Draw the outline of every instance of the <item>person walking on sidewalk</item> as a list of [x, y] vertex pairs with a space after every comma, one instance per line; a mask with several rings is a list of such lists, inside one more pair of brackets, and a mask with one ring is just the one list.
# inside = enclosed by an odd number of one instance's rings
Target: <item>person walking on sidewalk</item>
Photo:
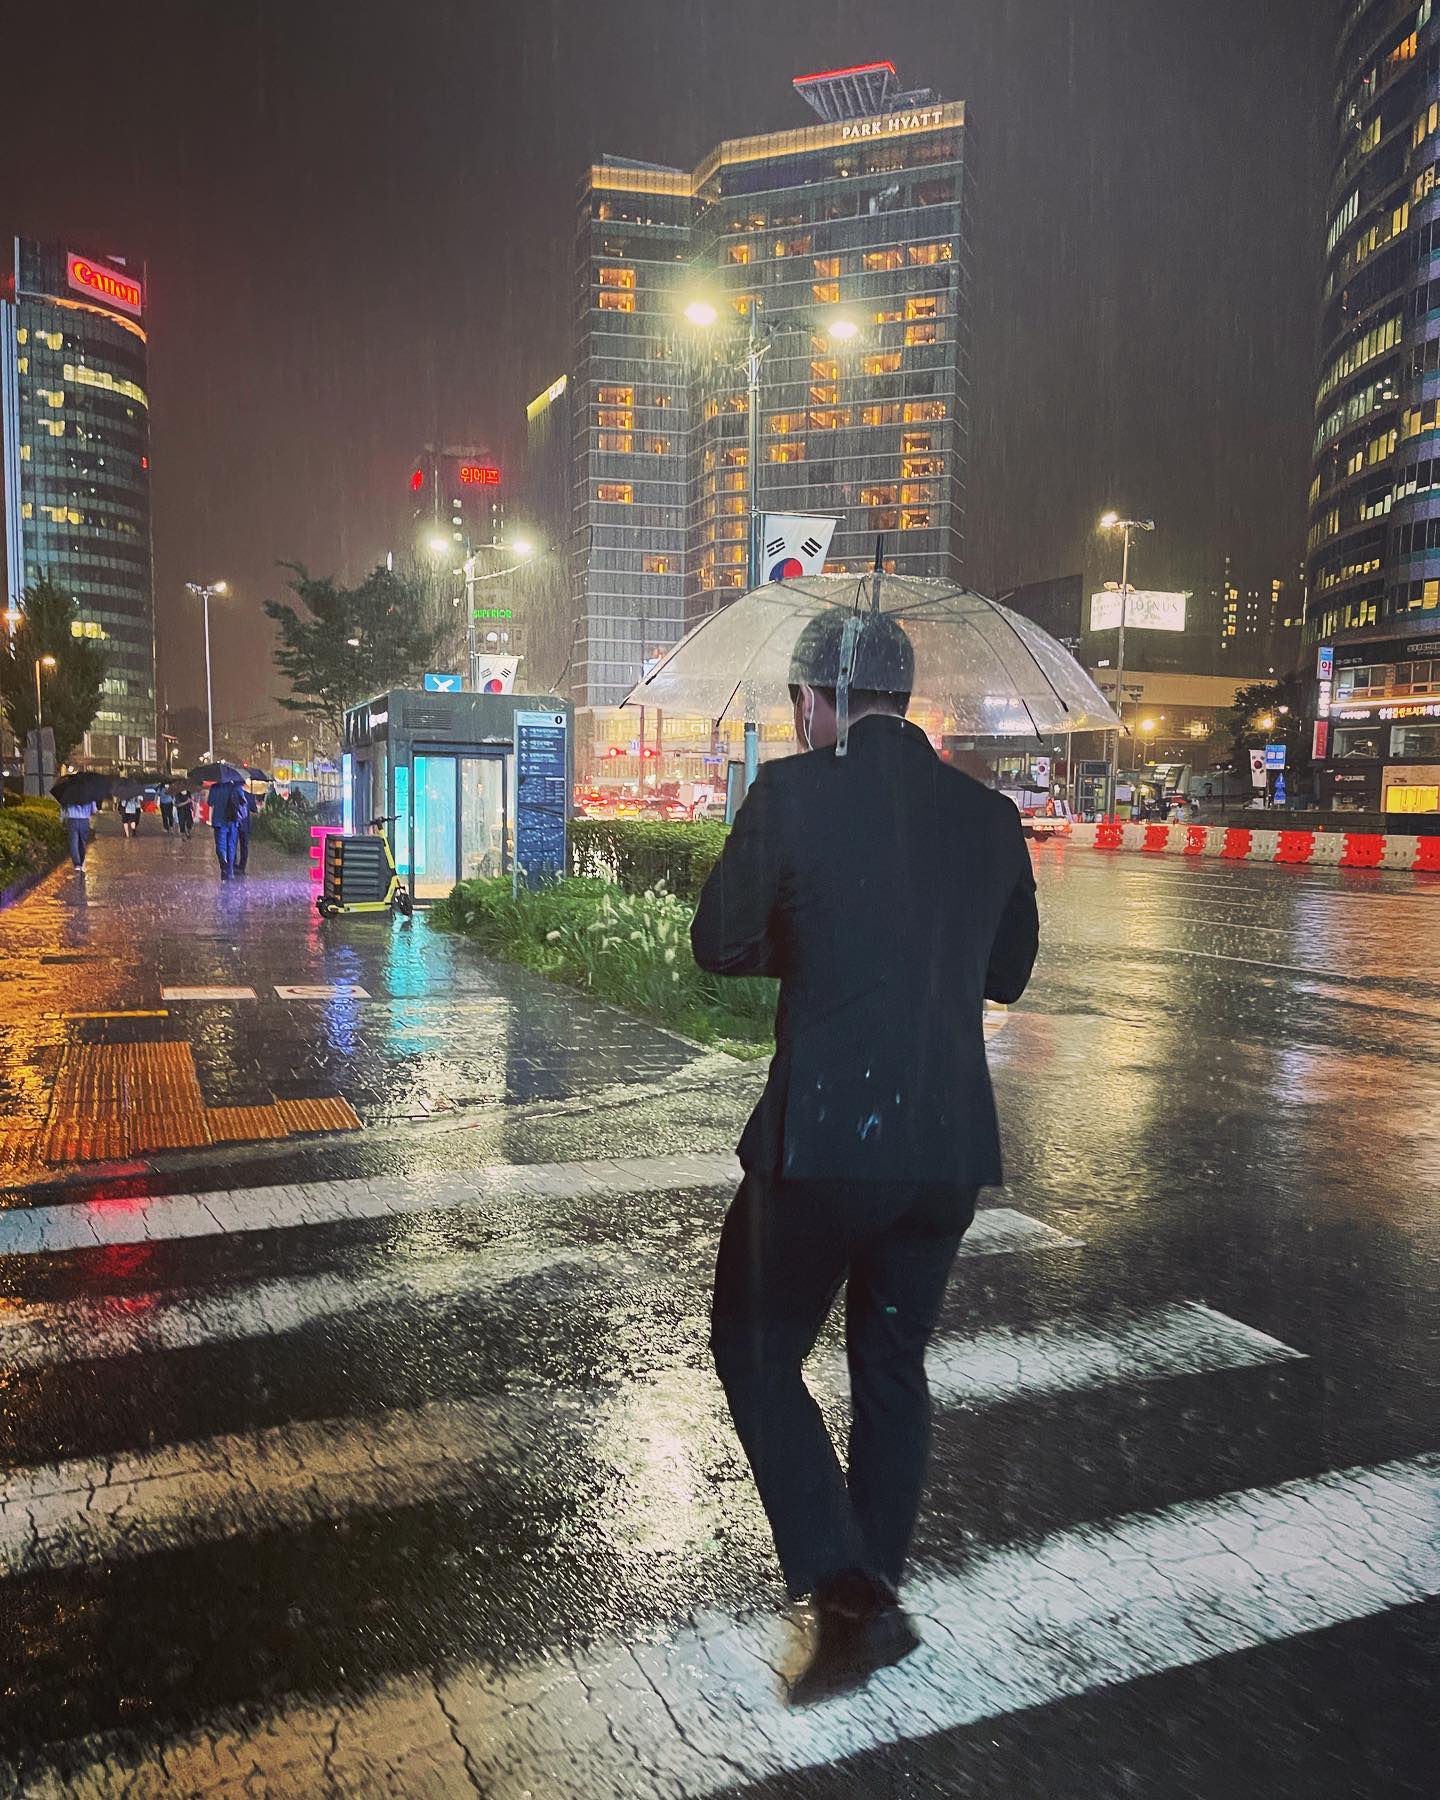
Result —
[[[925, 1356], [958, 1245], [973, 1218], [978, 1189], [1002, 1180], [997, 1125], [983, 1038], [984, 999], [1012, 1002], [1025, 990], [1039, 943], [1034, 879], [1019, 815], [1009, 800], [940, 761], [923, 732], [904, 719], [915, 670], [911, 643], [897, 621], [881, 615], [851, 619], [839, 610], [814, 618], [798, 637], [790, 672], [797, 736], [809, 753], [764, 764], [702, 893], [691, 936], [697, 963], [715, 974], [780, 978], [775, 1053], [766, 1088], [738, 1146], [744, 1179], [721, 1230], [712, 1311], [712, 1354], [767, 1515], [790, 1597], [812, 1596], [817, 1628], [812, 1658], [789, 1692], [795, 1705], [851, 1690], [920, 1642], [898, 1599], [930, 1450]], [[843, 1284], [853, 1421], [844, 1471], [801, 1369]]]
[[167, 784], [159, 790], [157, 797], [163, 832], [168, 834], [172, 831], [175, 821], [175, 802], [173, 793]]
[[92, 817], [97, 809], [94, 802], [77, 802], [63, 805], [61, 809], [62, 820], [66, 829], [70, 856], [75, 870], [83, 870], [87, 856]]
[[175, 791], [175, 810], [177, 826], [182, 839], [188, 840], [192, 833], [194, 825], [194, 805], [192, 793], [188, 786], [182, 784]]
[[129, 840], [137, 835], [141, 808], [141, 800], [139, 795], [130, 795], [122, 798], [119, 803], [119, 808], [124, 836]]
[[237, 876], [245, 876], [248, 865], [251, 823], [258, 808], [256, 799], [242, 786], [239, 790], [240, 810], [236, 825], [234, 872]]
[[211, 786], [208, 796], [210, 822], [214, 833], [215, 850], [222, 882], [228, 882], [234, 873], [238, 827], [244, 804], [243, 791], [236, 782], [218, 781]]

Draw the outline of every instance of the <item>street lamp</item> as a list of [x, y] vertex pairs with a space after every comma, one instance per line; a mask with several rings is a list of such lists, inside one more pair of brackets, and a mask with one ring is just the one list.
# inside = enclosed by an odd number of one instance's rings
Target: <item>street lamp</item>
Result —
[[1118, 529], [1123, 532], [1122, 572], [1120, 588], [1120, 610], [1117, 635], [1116, 713], [1119, 726], [1115, 735], [1115, 752], [1108, 760], [1108, 811], [1113, 816], [1115, 808], [1116, 784], [1120, 741], [1123, 731], [1125, 631], [1129, 591], [1128, 571], [1133, 535], [1139, 531], [1153, 532], [1156, 528], [1154, 519], [1122, 519], [1115, 510], [1107, 510], [1099, 520], [1099, 529], [1106, 531]]
[[214, 740], [211, 647], [209, 617], [209, 603], [212, 596], [225, 596], [229, 590], [226, 582], [222, 580], [211, 584], [189, 582], [185, 584], [188, 591], [202, 599], [203, 607], [206, 681], [207, 743], [206, 760], [214, 760]]
[[475, 615], [475, 588], [478, 583], [499, 579], [516, 573], [535, 553], [535, 543], [526, 537], [518, 536], [507, 546], [518, 560], [504, 567], [481, 574], [476, 573], [476, 558], [473, 552], [467, 556], [462, 566], [465, 580], [468, 678], [470, 691], [476, 691], [478, 663], [480, 654]]
[[452, 549], [452, 540], [446, 538], [437, 534], [432, 536], [428, 540], [428, 547], [432, 553], [438, 556], [447, 554]]
[[58, 666], [56, 658], [52, 655], [44, 655], [34, 659], [36, 714], [36, 725], [37, 733], [43, 725], [43, 710], [41, 680], [42, 667], [47, 672], [54, 671]]

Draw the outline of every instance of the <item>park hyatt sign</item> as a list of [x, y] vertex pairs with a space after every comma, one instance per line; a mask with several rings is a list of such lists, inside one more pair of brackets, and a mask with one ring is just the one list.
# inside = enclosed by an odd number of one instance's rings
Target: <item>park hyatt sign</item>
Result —
[[841, 132], [841, 142], [901, 134], [934, 127], [944, 122], [944, 106], [928, 108], [865, 119], [844, 125]]
[[124, 273], [74, 253], [67, 253], [67, 282], [70, 287], [100, 301], [108, 307], [138, 317], [143, 316], [143, 285]]

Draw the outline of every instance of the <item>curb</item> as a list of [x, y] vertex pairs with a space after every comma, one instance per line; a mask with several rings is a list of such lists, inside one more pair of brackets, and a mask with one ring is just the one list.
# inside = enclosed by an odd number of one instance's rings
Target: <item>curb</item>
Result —
[[1440, 874], [1440, 836], [1429, 836], [1224, 827], [1105, 820], [1091, 823], [1075, 823], [1067, 837], [1051, 840], [1102, 851], [1123, 851], [1329, 867], [1390, 869]]

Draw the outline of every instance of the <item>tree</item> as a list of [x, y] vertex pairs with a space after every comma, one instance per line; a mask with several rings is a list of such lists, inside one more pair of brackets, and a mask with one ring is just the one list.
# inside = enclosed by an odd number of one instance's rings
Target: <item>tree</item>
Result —
[[1251, 684], [1238, 689], [1228, 717], [1232, 746], [1232, 764], [1237, 777], [1248, 787], [1251, 781], [1249, 750], [1271, 743], [1285, 743], [1287, 781], [1293, 783], [1296, 776], [1308, 773], [1311, 765], [1310, 733], [1306, 717], [1306, 684], [1300, 676], [1291, 674], [1273, 682]]
[[0, 649], [0, 704], [12, 733], [19, 742], [36, 726], [35, 667], [37, 658], [54, 657], [56, 667], [42, 669], [44, 725], [54, 730], [57, 765], [79, 744], [98, 713], [107, 660], [97, 640], [76, 636], [71, 629], [78, 616], [77, 602], [67, 590], [44, 578], [25, 589], [21, 602], [23, 617], [12, 634], [7, 633]]
[[440, 632], [426, 617], [425, 597], [415, 582], [381, 566], [373, 570], [357, 588], [340, 587], [333, 578], [312, 577], [303, 565], [287, 563], [295, 578], [289, 585], [309, 617], [284, 602], [266, 601], [265, 613], [277, 626], [281, 642], [275, 651], [275, 662], [290, 683], [292, 696], [280, 698], [282, 707], [321, 720], [339, 742], [346, 708], [418, 677], [432, 657]]

